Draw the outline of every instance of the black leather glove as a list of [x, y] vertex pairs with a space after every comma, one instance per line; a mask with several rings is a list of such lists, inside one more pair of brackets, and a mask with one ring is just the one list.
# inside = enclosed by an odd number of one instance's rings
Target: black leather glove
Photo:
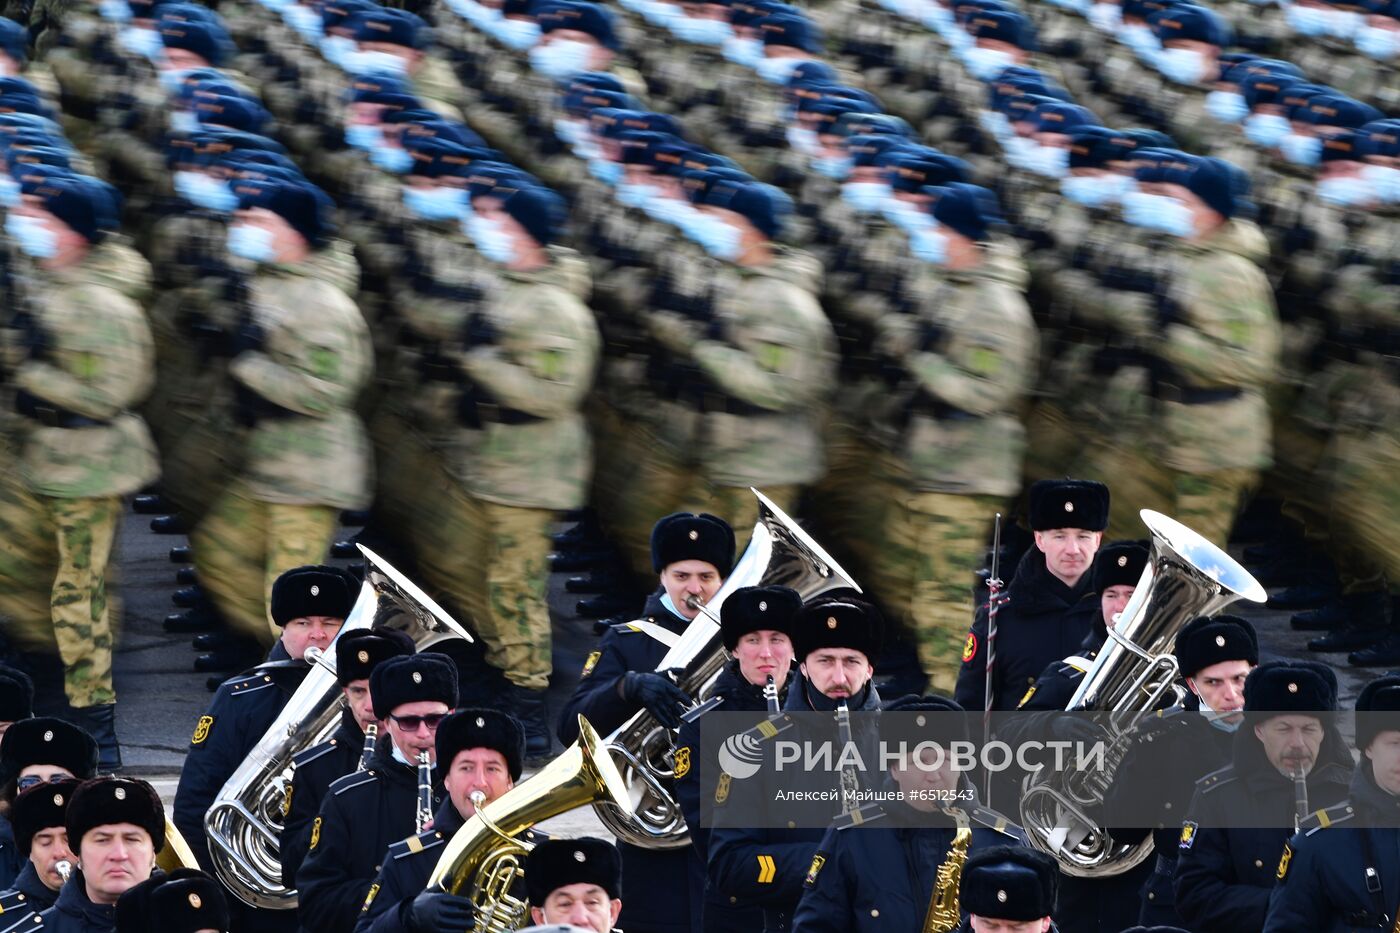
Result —
[[266, 333], [262, 326], [251, 320], [247, 320], [240, 325], [237, 332], [232, 341], [231, 355], [235, 357], [244, 352], [258, 351], [264, 348]]
[[488, 315], [483, 313], [473, 313], [468, 318], [465, 325], [463, 335], [463, 341], [466, 348], [493, 345], [497, 340], [499, 335]]
[[670, 729], [678, 729], [680, 725], [680, 713], [691, 704], [691, 698], [664, 674], [652, 672], [628, 672], [623, 679], [621, 692], [624, 699], [638, 703], [654, 716], [663, 727]]
[[424, 891], [416, 896], [410, 904], [405, 917], [405, 925], [411, 933], [464, 933], [473, 929], [475, 917], [472, 902], [467, 898], [439, 891]]
[[1156, 294], [1156, 316], [1158, 328], [1164, 330], [1169, 324], [1181, 322], [1182, 310], [1179, 304], [1168, 294], [1160, 292]]
[[1106, 733], [1102, 726], [1093, 721], [1086, 713], [1057, 715], [1052, 721], [1050, 730], [1057, 740], [1082, 743], [1086, 746], [1105, 739]]
[[27, 350], [28, 358], [36, 361], [46, 359], [52, 349], [52, 345], [48, 335], [34, 316], [27, 311], [21, 311], [12, 318], [12, 326], [20, 332], [20, 343]]

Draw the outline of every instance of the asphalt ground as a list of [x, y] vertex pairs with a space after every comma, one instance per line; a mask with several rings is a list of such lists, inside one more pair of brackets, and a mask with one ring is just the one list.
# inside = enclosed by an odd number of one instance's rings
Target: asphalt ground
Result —
[[[161, 626], [165, 616], [177, 610], [171, 602], [177, 566], [168, 561], [169, 548], [186, 542], [182, 536], [156, 535], [148, 530], [149, 516], [128, 513], [122, 524], [115, 561], [121, 604], [121, 625], [115, 660], [115, 677], [118, 696], [118, 728], [127, 773], [155, 781], [163, 796], [171, 799], [193, 726], [211, 699], [204, 674], [194, 672], [190, 636], [169, 635]], [[578, 596], [564, 592], [565, 574], [551, 575], [550, 598], [555, 634], [554, 651], [555, 671], [550, 690], [551, 709], [557, 713], [573, 690], [586, 657], [597, 642], [592, 620], [579, 618], [573, 609]], [[1319, 656], [1306, 651], [1308, 634], [1291, 630], [1287, 613], [1240, 602], [1230, 610], [1249, 617], [1258, 629], [1263, 657], [1321, 658], [1342, 663], [1337, 669], [1343, 705], [1350, 705], [1372, 672], [1350, 668], [1339, 655]], [[41, 712], [58, 713], [65, 706], [55, 665], [40, 674], [37, 704]], [[568, 834], [602, 831], [590, 810], [558, 819], [545, 828]]]

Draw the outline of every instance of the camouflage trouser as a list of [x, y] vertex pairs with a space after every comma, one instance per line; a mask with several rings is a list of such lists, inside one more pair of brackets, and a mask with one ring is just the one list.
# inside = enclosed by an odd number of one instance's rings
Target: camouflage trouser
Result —
[[120, 513], [120, 498], [114, 497], [67, 499], [42, 498], [55, 531], [59, 566], [53, 580], [51, 606], [54, 635], [65, 670], [65, 692], [71, 705], [80, 708], [113, 703], [116, 699], [112, 679], [112, 653], [113, 641], [105, 585], [105, 577]]
[[1110, 489], [1109, 526], [1104, 535], [1104, 541], [1141, 539], [1149, 535], [1138, 512], [1143, 509], [1153, 509], [1185, 522], [1175, 511], [1175, 496], [1172, 472], [1164, 468], [1144, 452], [1148, 449], [1147, 438], [1139, 445], [1131, 437], [1124, 439], [1099, 439], [1090, 444], [1073, 470], [1074, 477], [1104, 482]]
[[1232, 468], [1201, 474], [1193, 474], [1176, 471], [1171, 473], [1173, 505], [1166, 513], [1221, 548], [1226, 546], [1231, 530], [1246, 499], [1258, 485], [1258, 471], [1251, 468]]
[[416, 528], [435, 520], [436, 500], [424, 494], [437, 479], [441, 458], [414, 427], [395, 397], [382, 397], [367, 422], [374, 447], [376, 482], [374, 504], [377, 531], [391, 534], [400, 547], [409, 547]]
[[1394, 592], [1400, 580], [1400, 486], [1394, 482], [1400, 467], [1400, 439], [1387, 430], [1376, 430], [1368, 434], [1341, 433], [1334, 438], [1327, 455], [1332, 484], [1331, 500], [1336, 517], [1356, 540], [1357, 546], [1370, 553], [1381, 564]]
[[1026, 420], [1027, 441], [1023, 469], [1025, 487], [1040, 479], [1062, 478], [1068, 474], [1085, 442], [1082, 431], [1059, 402], [1046, 398], [1035, 404]]
[[337, 525], [338, 510], [327, 506], [275, 504], [256, 500], [241, 481], [235, 480], [213, 503], [190, 537], [201, 586], [230, 625], [240, 634], [256, 639], [265, 647], [270, 647], [282, 633], [271, 621], [269, 609], [272, 584], [283, 572], [303, 565], [321, 563]]
[[15, 468], [0, 470], [0, 615], [5, 625], [5, 634], [16, 648], [26, 651], [52, 653], [54, 649], [50, 601], [58, 558], [55, 533], [45, 502], [29, 490]]
[[832, 421], [824, 431], [828, 469], [826, 475], [811, 487], [807, 502], [815, 537], [859, 581], [885, 560], [883, 530], [891, 497], [874, 487], [875, 478], [872, 468], [877, 459], [877, 451], [863, 438], [858, 426], [842, 421]]
[[998, 497], [906, 492], [892, 503], [883, 529], [886, 549], [884, 559], [875, 564], [869, 582], [874, 597], [916, 637], [922, 670], [930, 677], [932, 690], [952, 694], [961, 664], [961, 653], [974, 615], [973, 592], [975, 571], [982, 567], [995, 513], [1006, 506]]
[[651, 576], [650, 536], [652, 527], [657, 520], [677, 509], [686, 491], [698, 480], [695, 467], [680, 460], [669, 447], [650, 440], [650, 433], [638, 427], [632, 432], [627, 444], [632, 460], [627, 486], [618, 490], [618, 497], [611, 507], [603, 505], [603, 515], [632, 572], [640, 578]]
[[419, 557], [418, 568], [427, 584], [469, 613], [476, 631], [486, 645], [486, 660], [515, 684], [531, 690], [545, 690], [552, 670], [552, 630], [546, 595], [550, 541], [547, 534], [556, 514], [550, 510], [507, 506], [481, 500], [464, 490], [444, 469], [433, 483], [434, 520], [413, 527]]
[[[759, 503], [748, 487], [714, 486], [700, 476], [699, 483], [686, 491], [686, 497], [671, 511], [706, 512], [723, 519], [734, 530], [736, 543], [736, 561], [746, 548], [757, 520]], [[792, 484], [754, 486], [781, 509], [792, 516], [800, 489]]]

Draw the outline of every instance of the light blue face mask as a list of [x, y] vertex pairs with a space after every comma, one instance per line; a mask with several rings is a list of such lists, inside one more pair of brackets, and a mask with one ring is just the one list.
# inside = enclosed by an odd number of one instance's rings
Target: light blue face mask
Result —
[[488, 31], [504, 45], [515, 51], [522, 51], [533, 48], [540, 40], [541, 32], [539, 25], [533, 21], [514, 19], [502, 19], [488, 27]]
[[641, 209], [652, 199], [657, 196], [657, 188], [651, 185], [623, 182], [616, 187], [615, 197], [620, 204], [637, 209]]
[[641, 14], [648, 23], [667, 29], [673, 23], [684, 18], [684, 11], [678, 6], [672, 3], [654, 2], [646, 2], [641, 9]]
[[892, 197], [882, 205], [882, 214], [890, 223], [911, 235], [914, 231], [928, 227], [933, 224], [933, 220], [927, 213], [908, 203]]
[[153, 60], [162, 53], [163, 45], [159, 33], [154, 29], [142, 27], [129, 27], [123, 29], [118, 36], [118, 42], [121, 47], [132, 54], [141, 56]]
[[1207, 94], [1204, 103], [1204, 108], [1208, 115], [1219, 122], [1233, 124], [1237, 124], [1244, 120], [1249, 114], [1249, 108], [1242, 94], [1237, 92], [1221, 90], [1214, 90]]
[[910, 235], [910, 248], [913, 255], [921, 261], [938, 265], [946, 265], [948, 258], [948, 238], [935, 224], [913, 231]]
[[1011, 127], [1009, 119], [999, 111], [978, 111], [977, 117], [979, 124], [984, 131], [999, 141], [1005, 141], [1015, 134]]
[[815, 131], [799, 126], [788, 126], [785, 131], [785, 136], [789, 147], [796, 152], [809, 156], [817, 156], [821, 150], [820, 142]]
[[759, 40], [750, 38], [740, 38], [732, 36], [724, 42], [722, 54], [725, 59], [745, 67], [756, 68], [759, 62], [763, 60], [763, 46]]
[[811, 160], [811, 166], [814, 171], [826, 177], [839, 181], [847, 177], [850, 173], [852, 166], [852, 160], [849, 156], [839, 157], [819, 156]]
[[1279, 142], [1279, 150], [1287, 161], [1293, 164], [1303, 166], [1314, 166], [1320, 163], [1323, 146], [1323, 142], [1321, 138], [1290, 133]]
[[1319, 180], [1316, 187], [1319, 198], [1327, 203], [1343, 207], [1363, 207], [1379, 200], [1376, 190], [1364, 177], [1333, 177]]
[[1194, 236], [1194, 222], [1189, 207], [1179, 199], [1136, 191], [1123, 195], [1122, 202], [1124, 220], [1132, 225], [1185, 239]]
[[856, 211], [865, 214], [879, 213], [885, 201], [892, 198], [892, 192], [887, 184], [876, 182], [847, 182], [842, 185], [842, 198]]
[[1091, 6], [1086, 15], [1091, 25], [1102, 32], [1115, 33], [1122, 24], [1122, 10], [1120, 5], [1116, 3], [1096, 3]]
[[732, 28], [728, 23], [721, 20], [683, 17], [669, 24], [670, 30], [678, 39], [695, 44], [714, 46], [721, 46], [732, 34]]
[[1371, 185], [1379, 200], [1388, 203], [1400, 203], [1400, 168], [1368, 164], [1362, 167], [1362, 177]]
[[384, 75], [399, 78], [407, 76], [407, 61], [399, 55], [381, 51], [361, 51], [357, 50], [348, 54], [343, 61], [343, 68], [349, 73], [357, 76]]
[[1295, 33], [1306, 36], [1321, 36], [1329, 33], [1329, 21], [1325, 10], [1314, 7], [1306, 7], [1296, 4], [1291, 4], [1285, 11], [1286, 22], [1290, 25]]
[[741, 234], [739, 230], [725, 222], [716, 220], [716, 222], [703, 228], [705, 235], [700, 244], [709, 255], [726, 262], [735, 262], [741, 253]]
[[413, 165], [413, 156], [402, 148], [381, 145], [374, 148], [370, 155], [370, 162], [384, 171], [397, 175], [406, 174]]
[[1243, 717], [1233, 722], [1226, 721], [1225, 717], [1233, 714], [1221, 714], [1211, 710], [1202, 702], [1198, 711], [1212, 727], [1224, 732], [1234, 734], [1243, 723]]
[[463, 227], [464, 231], [473, 241], [480, 253], [490, 261], [504, 265], [511, 263], [515, 257], [515, 249], [509, 234], [504, 231], [498, 221], [487, 219], [475, 214], [466, 217]]
[[0, 207], [11, 209], [18, 206], [21, 202], [21, 186], [12, 178], [5, 174], [0, 174]]
[[1355, 40], [1355, 46], [1362, 54], [1379, 61], [1388, 61], [1400, 55], [1400, 31], [1372, 26], [1365, 26], [1358, 31]]
[[1117, 174], [1095, 176], [1069, 176], [1061, 179], [1061, 191], [1067, 199], [1087, 207], [1100, 209], [1109, 207], [1120, 202], [1123, 196], [1130, 191], [1135, 190], [1135, 181], [1130, 177]]
[[1148, 26], [1139, 24], [1121, 25], [1118, 35], [1119, 40], [1140, 57], [1161, 50], [1160, 42]]
[[564, 40], [536, 46], [530, 50], [529, 57], [531, 68], [539, 74], [561, 82], [587, 70], [593, 47], [587, 43], [570, 40]]
[[201, 172], [177, 171], [174, 177], [174, 188], [178, 194], [193, 205], [209, 210], [222, 213], [232, 212], [237, 206], [238, 198], [227, 184]]
[[466, 189], [444, 186], [404, 187], [403, 192], [403, 199], [406, 209], [418, 217], [426, 220], [443, 221], [458, 219], [466, 215], [468, 200], [468, 195]]
[[345, 141], [348, 146], [365, 151], [370, 151], [382, 144], [382, 132], [378, 126], [369, 124], [353, 124], [346, 127], [344, 134]]
[[100, 0], [98, 7], [99, 16], [103, 19], [110, 22], [124, 23], [129, 21], [132, 17], [132, 11], [126, 0]]
[[1022, 167], [1029, 172], [1043, 177], [1058, 179], [1065, 177], [1068, 173], [1069, 161], [1069, 149], [1038, 145], [1025, 156], [1025, 163]]
[[188, 110], [176, 109], [169, 112], [169, 123], [171, 131], [175, 133], [195, 133], [201, 130], [202, 126], [196, 114]]
[[1255, 145], [1265, 149], [1275, 149], [1291, 130], [1291, 124], [1284, 116], [1273, 114], [1253, 114], [1244, 120], [1244, 133], [1247, 139]]
[[580, 121], [564, 118], [556, 118], [553, 122], [553, 128], [557, 139], [567, 145], [573, 146], [578, 144], [586, 138], [587, 126]]
[[232, 255], [257, 263], [272, 263], [275, 259], [274, 239], [271, 232], [263, 228], [245, 224], [235, 224], [229, 228], [227, 238], [228, 249]]
[[589, 173], [597, 180], [611, 187], [616, 187], [620, 182], [624, 174], [623, 167], [619, 164], [600, 158], [590, 159], [587, 165]]
[[1000, 50], [971, 46], [965, 50], [963, 60], [970, 74], [982, 82], [989, 82], [1006, 68], [1013, 66], [1015, 62], [1010, 53]]
[[758, 74], [763, 80], [776, 85], [785, 85], [794, 71], [809, 59], [796, 57], [774, 58], [764, 57], [756, 63], [755, 68]]
[[1023, 168], [1030, 163], [1034, 152], [1038, 147], [1034, 140], [1015, 134], [1013, 129], [1013, 133], [1001, 142], [1006, 160], [1011, 165]]
[[1206, 64], [1204, 56], [1198, 51], [1192, 49], [1174, 48], [1164, 48], [1154, 57], [1154, 65], [1161, 74], [1174, 83], [1190, 86], [1198, 85], [1206, 78]]
[[283, 13], [284, 21], [307, 41], [314, 42], [322, 36], [324, 29], [321, 15], [317, 11], [299, 4], [288, 7]]
[[642, 209], [649, 217], [660, 222], [669, 224], [678, 228], [684, 228], [699, 212], [689, 203], [671, 198], [658, 196], [650, 199], [642, 205]]
[[50, 259], [58, 254], [58, 238], [42, 221], [34, 217], [12, 214], [8, 214], [5, 223], [5, 231], [24, 254], [36, 259]]
[[346, 71], [346, 61], [356, 50], [356, 44], [352, 39], [342, 36], [331, 35], [324, 38], [319, 44], [320, 53], [326, 61]]

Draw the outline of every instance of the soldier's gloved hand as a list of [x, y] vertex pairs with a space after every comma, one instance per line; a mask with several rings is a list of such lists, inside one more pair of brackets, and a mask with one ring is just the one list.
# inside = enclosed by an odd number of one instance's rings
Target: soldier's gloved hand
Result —
[[652, 672], [634, 672], [625, 674], [620, 686], [621, 695], [625, 699], [639, 704], [652, 714], [663, 727], [670, 729], [678, 729], [680, 725], [680, 715], [691, 702], [691, 698], [664, 674]]
[[33, 315], [26, 311], [22, 311], [12, 318], [12, 324], [20, 333], [20, 343], [27, 351], [29, 360], [45, 360], [52, 349], [52, 344], [47, 333]]
[[257, 322], [249, 320], [240, 325], [232, 341], [231, 355], [236, 356], [244, 352], [260, 351], [264, 346], [267, 332]]
[[918, 348], [919, 352], [933, 352], [942, 345], [947, 335], [946, 330], [935, 321], [925, 318], [920, 321]]
[[21, 415], [32, 418], [36, 418], [42, 400], [28, 391], [22, 389], [17, 391], [14, 400], [14, 410]]
[[1158, 293], [1155, 297], [1156, 320], [1159, 329], [1165, 329], [1169, 324], [1178, 323], [1182, 320], [1183, 315], [1181, 306], [1167, 293]]
[[1056, 740], [1082, 743], [1087, 746], [1106, 738], [1106, 731], [1085, 713], [1057, 715], [1051, 722], [1050, 729]]
[[489, 316], [484, 313], [474, 313], [469, 316], [466, 322], [462, 338], [466, 348], [492, 345], [497, 342], [499, 335]]
[[416, 896], [410, 904], [405, 917], [405, 925], [411, 933], [464, 933], [474, 928], [475, 915], [472, 902], [467, 898], [439, 891], [424, 891]]

